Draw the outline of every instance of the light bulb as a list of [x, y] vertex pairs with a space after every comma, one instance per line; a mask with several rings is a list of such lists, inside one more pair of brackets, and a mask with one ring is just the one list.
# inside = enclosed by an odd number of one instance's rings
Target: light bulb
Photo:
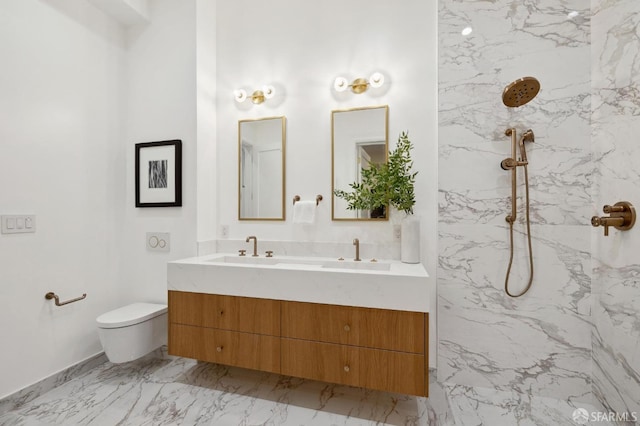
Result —
[[245, 90], [243, 89], [238, 89], [234, 91], [234, 95], [235, 99], [238, 103], [240, 103], [244, 102], [247, 98], [247, 94]]
[[348, 83], [347, 79], [341, 76], [340, 76], [335, 79], [334, 86], [334, 88], [337, 92], [341, 92], [345, 91], [348, 87]]
[[275, 89], [273, 86], [269, 85], [264, 85], [266, 86], [263, 86], [262, 90], [266, 99], [271, 99], [275, 94]]
[[373, 88], [377, 88], [381, 87], [384, 83], [384, 75], [379, 72], [374, 72], [371, 76], [369, 80], [369, 83]]

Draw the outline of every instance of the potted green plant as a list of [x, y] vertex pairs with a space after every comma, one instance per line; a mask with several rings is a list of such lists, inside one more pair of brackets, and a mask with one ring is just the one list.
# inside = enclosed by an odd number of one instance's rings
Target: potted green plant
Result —
[[[389, 152], [387, 163], [372, 164], [367, 168], [361, 170], [361, 182], [354, 182], [349, 185], [352, 191], [335, 190], [334, 195], [345, 200], [348, 204], [347, 209], [352, 210], [367, 210], [371, 212], [384, 210], [389, 206], [405, 212], [406, 216], [402, 223], [403, 230], [401, 252], [402, 260], [408, 263], [419, 263], [419, 221], [415, 218], [408, 219], [413, 215], [413, 208], [416, 202], [414, 188], [417, 172], [412, 171], [413, 161], [411, 157], [412, 144], [406, 131], [400, 133], [395, 149]], [[410, 231], [406, 229], [409, 225], [415, 228]], [[418, 232], [414, 232], [417, 225]]]

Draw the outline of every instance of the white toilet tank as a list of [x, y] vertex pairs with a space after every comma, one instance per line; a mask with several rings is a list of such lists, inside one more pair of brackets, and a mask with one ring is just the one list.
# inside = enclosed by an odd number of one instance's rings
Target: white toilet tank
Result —
[[108, 312], [101, 315], [96, 319], [98, 326], [99, 337], [108, 359], [114, 363], [121, 363], [134, 360], [145, 355], [167, 343], [167, 305], [147, 303], [134, 303]]

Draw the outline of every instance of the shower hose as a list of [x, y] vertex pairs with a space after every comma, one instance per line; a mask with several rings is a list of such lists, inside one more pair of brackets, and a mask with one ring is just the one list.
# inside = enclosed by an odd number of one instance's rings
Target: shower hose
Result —
[[[529, 257], [530, 275], [527, 286], [525, 287], [523, 291], [518, 294], [514, 294], [509, 291], [509, 278], [513, 262], [514, 250], [514, 240], [513, 236], [514, 232], [513, 228], [515, 220], [508, 221], [510, 230], [510, 257], [505, 280], [505, 291], [508, 296], [516, 298], [525, 294], [530, 288], [532, 284], [534, 271], [531, 239], [530, 222], [530, 205], [529, 196], [528, 173], [527, 165], [524, 165], [525, 187], [526, 210], [525, 210], [527, 234]], [[516, 199], [511, 201], [515, 203]]]

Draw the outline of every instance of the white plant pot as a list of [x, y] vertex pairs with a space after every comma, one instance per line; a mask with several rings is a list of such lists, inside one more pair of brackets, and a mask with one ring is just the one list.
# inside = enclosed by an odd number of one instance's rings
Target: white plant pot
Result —
[[402, 220], [401, 227], [401, 261], [404, 263], [412, 263], [410, 264], [420, 263], [420, 218], [415, 215], [408, 215]]

